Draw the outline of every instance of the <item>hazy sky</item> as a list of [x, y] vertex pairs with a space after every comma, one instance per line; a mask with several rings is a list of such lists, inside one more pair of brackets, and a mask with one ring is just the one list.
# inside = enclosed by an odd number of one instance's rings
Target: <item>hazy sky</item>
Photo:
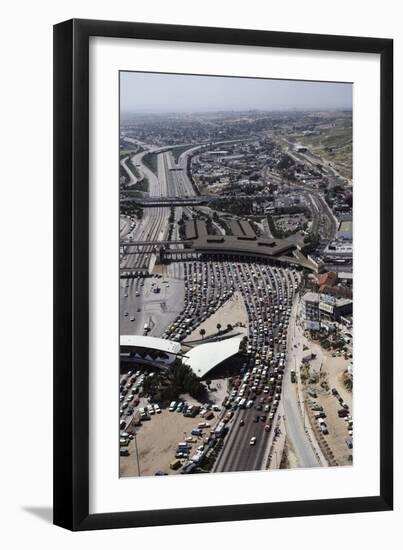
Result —
[[292, 108], [299, 109], [352, 109], [352, 84], [242, 78], [181, 75], [127, 72], [121, 72], [121, 111], [126, 113], [135, 112], [179, 112], [229, 110], [244, 110], [253, 109], [272, 110]]

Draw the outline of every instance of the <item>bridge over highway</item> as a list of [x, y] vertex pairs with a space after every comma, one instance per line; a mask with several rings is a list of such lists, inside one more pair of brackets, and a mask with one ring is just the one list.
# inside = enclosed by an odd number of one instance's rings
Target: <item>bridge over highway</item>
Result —
[[145, 198], [141, 197], [133, 197], [128, 196], [120, 198], [120, 202], [131, 202], [135, 203], [140, 206], [145, 207], [156, 207], [185, 206], [200, 205], [208, 203], [208, 199], [202, 196], [172, 196], [150, 197]]
[[120, 244], [121, 247], [134, 247], [160, 245], [170, 246], [171, 245], [188, 245], [192, 243], [190, 241], [182, 240], [150, 240], [146, 241], [121, 241]]
[[150, 207], [193, 206], [207, 204], [212, 201], [228, 200], [233, 199], [267, 200], [272, 197], [269, 195], [259, 195], [255, 194], [251, 195], [241, 194], [235, 196], [233, 195], [222, 195], [218, 196], [208, 195], [186, 196], [167, 196], [141, 197], [135, 196], [131, 197], [126, 191], [126, 195], [121, 197], [121, 202], [133, 202], [145, 208]]

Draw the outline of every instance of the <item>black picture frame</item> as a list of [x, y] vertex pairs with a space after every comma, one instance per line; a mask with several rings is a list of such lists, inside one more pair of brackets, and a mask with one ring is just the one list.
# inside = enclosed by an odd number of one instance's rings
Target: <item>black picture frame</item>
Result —
[[[87, 20], [70, 20], [54, 26], [54, 524], [72, 530], [84, 530], [224, 521], [392, 510], [393, 504], [393, 188], [393, 43], [392, 39], [320, 35], [235, 29]], [[381, 54], [380, 184], [381, 243], [380, 258], [380, 488], [379, 494], [367, 497], [187, 508], [93, 514], [89, 512], [89, 226], [89, 41], [91, 36], [286, 48]]]

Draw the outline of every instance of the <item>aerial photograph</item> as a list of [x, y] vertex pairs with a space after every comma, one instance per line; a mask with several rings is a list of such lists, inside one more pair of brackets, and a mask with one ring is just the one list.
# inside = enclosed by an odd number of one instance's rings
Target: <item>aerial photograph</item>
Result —
[[120, 292], [119, 453], [120, 477], [154, 476], [327, 467], [353, 466], [353, 248], [352, 83], [120, 71], [119, 183], [120, 203]]

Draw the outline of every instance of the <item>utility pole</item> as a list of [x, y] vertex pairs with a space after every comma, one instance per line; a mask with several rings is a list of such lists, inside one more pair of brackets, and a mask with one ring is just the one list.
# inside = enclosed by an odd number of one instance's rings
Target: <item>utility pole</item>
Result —
[[137, 441], [137, 431], [138, 430], [134, 429], [134, 437], [136, 452], [137, 465], [138, 473], [138, 477], [140, 477], [141, 476], [140, 469], [139, 457]]

